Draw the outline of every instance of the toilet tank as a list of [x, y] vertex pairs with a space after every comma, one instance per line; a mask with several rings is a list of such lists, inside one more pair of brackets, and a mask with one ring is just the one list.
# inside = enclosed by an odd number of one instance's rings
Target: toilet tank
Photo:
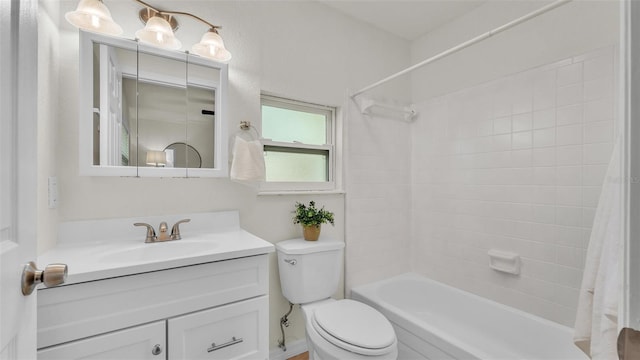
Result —
[[283, 295], [293, 304], [303, 304], [328, 298], [335, 293], [339, 285], [342, 266], [344, 243], [340, 241], [330, 240], [307, 241], [303, 239], [294, 239], [276, 243], [276, 247], [281, 285]]

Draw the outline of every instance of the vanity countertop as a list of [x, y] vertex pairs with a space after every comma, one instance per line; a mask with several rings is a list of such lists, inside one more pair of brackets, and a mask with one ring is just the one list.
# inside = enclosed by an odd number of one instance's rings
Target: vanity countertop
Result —
[[187, 236], [180, 240], [152, 243], [144, 243], [144, 239], [136, 241], [120, 241], [71, 244], [56, 247], [38, 257], [38, 264], [64, 263], [68, 265], [68, 275], [65, 284], [70, 284], [160, 270], [178, 267], [269, 253], [274, 251], [274, 245], [241, 229], [233, 231]]
[[61, 242], [54, 248], [38, 256], [37, 264], [65, 263], [68, 267], [68, 274], [65, 285], [148, 272], [198, 264], [232, 259], [269, 253], [274, 251], [274, 245], [236, 226], [227, 226], [219, 231], [199, 231], [195, 233], [184, 232], [181, 240], [151, 243], [144, 243], [144, 235], [134, 240], [113, 239], [109, 241], [103, 239], [91, 241], [75, 241]]

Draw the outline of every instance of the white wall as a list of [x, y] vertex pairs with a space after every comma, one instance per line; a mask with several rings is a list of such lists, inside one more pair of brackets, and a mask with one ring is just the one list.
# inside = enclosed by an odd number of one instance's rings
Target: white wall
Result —
[[[412, 94], [421, 115], [412, 128], [413, 220], [412, 269], [430, 277], [569, 326], [573, 325], [586, 248], [605, 170], [611, 154], [615, 119], [615, 58], [618, 35], [618, 5], [614, 2], [576, 1], [415, 73]], [[414, 56], [426, 56], [507, 21], [531, 10], [541, 4], [489, 2], [466, 16], [415, 42], [413, 48]], [[494, 248], [519, 253], [523, 261], [521, 276], [505, 275], [489, 269], [487, 251]]]
[[57, 175], [57, 157], [56, 150], [59, 139], [57, 135], [60, 122], [59, 114], [61, 110], [58, 105], [58, 89], [60, 85], [59, 68], [60, 64], [59, 35], [58, 27], [59, 15], [59, 3], [46, 1], [39, 3], [38, 20], [38, 106], [37, 112], [38, 116], [38, 173], [37, 204], [38, 238], [39, 252], [43, 243], [55, 241], [59, 212], [57, 208], [50, 209], [48, 203], [48, 178]]
[[[284, 1], [154, 1], [154, 6], [190, 12], [223, 26], [221, 33], [227, 47], [234, 54], [229, 66], [228, 127], [234, 131], [241, 120], [249, 120], [260, 129], [260, 91], [315, 103], [342, 106], [348, 89], [356, 88], [408, 64], [410, 46], [407, 42], [341, 15], [322, 4], [309, 1], [296, 2]], [[300, 229], [290, 222], [295, 201], [315, 200], [336, 214], [336, 227], [324, 226], [322, 236], [345, 239], [345, 195], [303, 195], [257, 196], [251, 189], [225, 179], [175, 179], [78, 177], [78, 119], [77, 114], [78, 74], [78, 31], [60, 19], [58, 68], [44, 70], [44, 77], [51, 72], [59, 72], [60, 84], [48, 83], [46, 95], [56, 99], [59, 116], [41, 119], [43, 127], [52, 125], [44, 140], [56, 144], [50, 155], [41, 157], [40, 162], [51, 161], [56, 164], [50, 172], [59, 178], [60, 202], [56, 217], [46, 211], [42, 211], [38, 242], [40, 253], [56, 244], [56, 221], [171, 214], [232, 209], [240, 210], [241, 225], [247, 230], [269, 241], [274, 242], [300, 236]], [[278, 322], [289, 306], [281, 294], [275, 260], [272, 256], [270, 276], [270, 346], [275, 348], [280, 332]], [[142, 24], [137, 20], [138, 5], [132, 1], [107, 1], [106, 3], [129, 39]], [[181, 27], [177, 34], [187, 49], [196, 42], [207, 28], [187, 18], [180, 18]], [[305, 338], [300, 314], [297, 310], [291, 318], [287, 341]], [[74, 8], [77, 1], [65, 0], [62, 4], [61, 14]], [[46, 206], [46, 197], [40, 199], [41, 207]]]
[[[440, 95], [495, 79], [590, 51], [617, 42], [619, 33], [618, 18], [619, 2], [614, 0], [576, 0], [537, 17], [427, 66], [412, 73], [412, 95], [415, 103], [436, 95]], [[422, 60], [520, 17], [552, 1], [489, 1], [474, 10], [426, 35], [412, 43], [412, 64]]]

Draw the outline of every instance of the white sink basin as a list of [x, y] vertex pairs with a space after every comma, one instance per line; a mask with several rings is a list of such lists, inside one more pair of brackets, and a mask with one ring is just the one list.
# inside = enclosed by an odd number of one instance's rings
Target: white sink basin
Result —
[[[274, 251], [274, 245], [240, 228], [238, 211], [183, 214], [170, 217], [160, 216], [80, 221], [61, 224], [58, 245], [38, 257], [38, 263], [67, 263], [69, 271], [66, 282], [67, 285], [174, 268], [227, 260], [270, 253]], [[172, 223], [185, 218], [193, 220], [184, 228], [181, 240], [153, 243], [144, 243], [144, 231], [131, 225], [136, 222], [155, 224], [165, 221]]]
[[163, 259], [162, 260], [196, 256], [199, 254], [208, 252], [219, 245], [214, 241], [193, 241], [173, 240], [173, 241], [150, 243], [142, 243], [138, 245], [126, 247], [120, 250], [106, 252], [99, 257], [101, 261], [112, 263], [126, 263], [145, 262]]

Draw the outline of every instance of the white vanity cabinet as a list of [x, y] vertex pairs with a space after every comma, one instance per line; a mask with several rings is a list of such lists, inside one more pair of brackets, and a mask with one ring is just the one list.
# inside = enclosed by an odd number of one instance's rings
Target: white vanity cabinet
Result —
[[38, 359], [268, 359], [268, 254], [257, 255], [116, 277], [38, 290]]
[[149, 324], [126, 329], [71, 342], [66, 344], [51, 347], [38, 351], [38, 359], [138, 359], [143, 360], [166, 359], [165, 351], [166, 347], [166, 321], [160, 321]]

